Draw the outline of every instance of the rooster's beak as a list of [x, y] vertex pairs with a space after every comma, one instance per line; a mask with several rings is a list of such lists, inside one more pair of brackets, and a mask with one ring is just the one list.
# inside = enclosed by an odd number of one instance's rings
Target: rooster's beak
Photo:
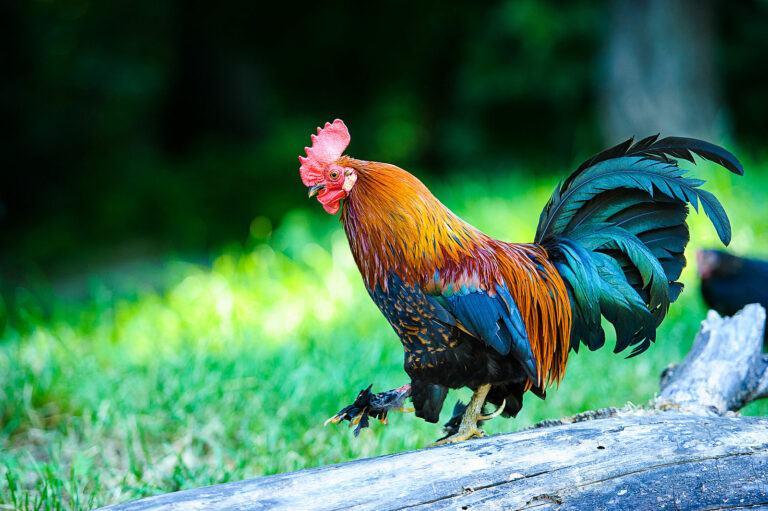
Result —
[[326, 185], [324, 184], [318, 184], [309, 188], [308, 197], [311, 198], [318, 194], [318, 193], [324, 189]]

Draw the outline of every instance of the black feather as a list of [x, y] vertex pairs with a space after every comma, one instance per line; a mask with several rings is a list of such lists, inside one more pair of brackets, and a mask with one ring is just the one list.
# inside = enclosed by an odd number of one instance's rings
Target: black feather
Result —
[[601, 152], [582, 163], [572, 175], [566, 180], [566, 184], [587, 168], [605, 160], [627, 156], [640, 156], [668, 163], [672, 162], [669, 157], [684, 159], [695, 164], [692, 152], [704, 158], [720, 165], [732, 172], [739, 175], [743, 175], [743, 167], [737, 158], [726, 149], [702, 140], [682, 137], [666, 137], [659, 140], [659, 133], [642, 139], [633, 145], [633, 137], [613, 147]]

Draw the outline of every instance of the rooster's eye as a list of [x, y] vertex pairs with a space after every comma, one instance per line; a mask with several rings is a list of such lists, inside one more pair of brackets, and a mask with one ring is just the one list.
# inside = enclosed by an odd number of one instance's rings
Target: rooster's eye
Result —
[[333, 170], [329, 173], [329, 177], [334, 180], [338, 178], [339, 176], [339, 171], [337, 170]]

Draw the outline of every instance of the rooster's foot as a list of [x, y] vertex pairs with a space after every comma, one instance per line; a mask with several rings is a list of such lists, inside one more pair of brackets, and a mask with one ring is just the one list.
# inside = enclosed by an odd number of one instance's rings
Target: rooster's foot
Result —
[[493, 419], [502, 413], [507, 401], [503, 401], [501, 405], [495, 412], [486, 415], [482, 414], [482, 409], [488, 392], [491, 386], [489, 384], [481, 386], [477, 389], [468, 405], [464, 406], [458, 402], [454, 410], [454, 415], [444, 428], [446, 436], [429, 445], [432, 446], [445, 445], [459, 442], [473, 438], [480, 438], [488, 435], [480, 427], [481, 422]]
[[369, 427], [369, 417], [378, 418], [383, 425], [388, 425], [387, 415], [389, 411], [393, 410], [405, 413], [413, 412], [414, 408], [404, 408], [403, 403], [410, 395], [411, 388], [408, 384], [399, 388], [377, 394], [371, 393], [371, 385], [359, 393], [353, 404], [344, 408], [326, 421], [325, 425], [331, 423], [335, 424], [345, 420], [350, 422], [349, 427], [357, 426], [354, 432], [356, 437], [362, 428]]
[[451, 444], [460, 442], [474, 438], [479, 438], [486, 437], [487, 433], [483, 430], [474, 425], [474, 427], [470, 426], [469, 428], [461, 429], [456, 433], [452, 435], [444, 437], [430, 444], [429, 447]]

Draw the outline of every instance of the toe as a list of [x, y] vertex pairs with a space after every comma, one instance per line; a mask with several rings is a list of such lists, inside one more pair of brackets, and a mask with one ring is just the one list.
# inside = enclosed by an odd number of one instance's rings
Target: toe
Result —
[[498, 408], [497, 410], [490, 414], [486, 415], [482, 415], [478, 417], [478, 421], [487, 421], [492, 419], [498, 416], [504, 411], [506, 404], [506, 398]]
[[338, 414], [329, 418], [324, 422], [324, 426], [326, 426], [329, 424], [335, 424], [341, 421], [341, 416]]
[[487, 433], [481, 429], [477, 428], [473, 428], [466, 430], [461, 430], [455, 434], [441, 439], [430, 444], [429, 447], [452, 444], [468, 440], [474, 438], [479, 438], [486, 437]]

